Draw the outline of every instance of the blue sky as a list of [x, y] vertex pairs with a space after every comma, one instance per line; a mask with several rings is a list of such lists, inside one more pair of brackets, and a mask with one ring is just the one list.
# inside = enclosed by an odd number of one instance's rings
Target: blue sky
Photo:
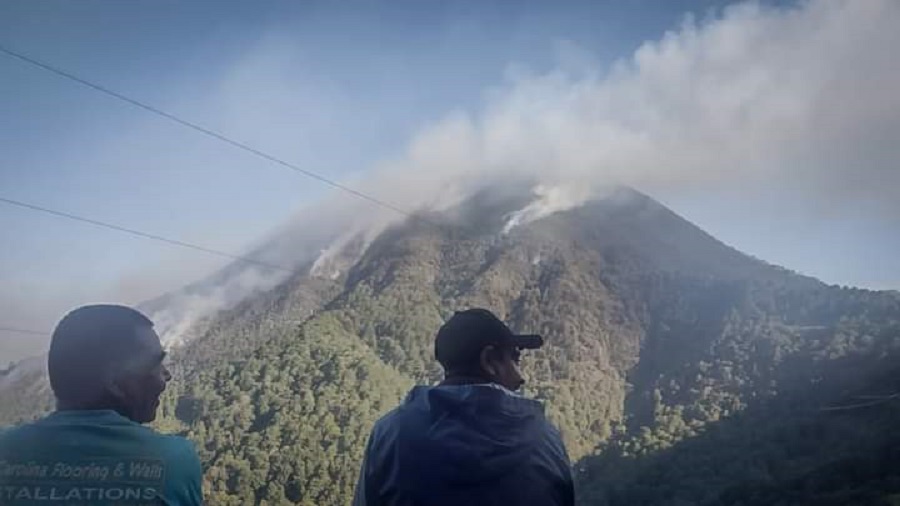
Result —
[[[614, 62], [635, 58], [630, 74], [647, 75], [634, 51], [681, 29], [686, 15], [693, 12], [701, 28], [722, 16], [724, 2], [687, 1], [581, 2], [494, 1], [227, 2], [14, 0], [0, 3], [0, 44], [218, 131], [301, 166], [339, 180], [362, 180], [383, 161], [407, 157], [411, 140], [459, 113], [489, 122], [492, 111], [513, 106], [499, 95], [518, 96], [529, 76], [574, 75], [589, 69], [588, 83], [606, 90]], [[328, 190], [316, 182], [0, 54], [0, 195], [234, 252], [243, 250]], [[897, 224], [887, 197], [867, 198], [874, 176], [864, 176], [858, 188], [863, 196], [834, 198], [846, 179], [814, 176], [799, 179], [775, 174], [715, 188], [704, 184], [678, 187], [648, 180], [647, 190], [713, 234], [744, 251], [834, 283], [900, 289]], [[132, 303], [190, 281], [223, 262], [204, 255], [0, 205], [0, 224], [7, 247], [0, 249], [0, 325], [48, 329], [62, 310], [82, 303], [110, 299]], [[0, 333], [0, 358], [38, 351], [43, 345], [33, 338]], [[733, 24], [790, 22], [768, 11], [758, 17], [734, 15]], [[860, 120], [848, 112], [841, 128]], [[848, 157], [844, 165], [869, 162]]]

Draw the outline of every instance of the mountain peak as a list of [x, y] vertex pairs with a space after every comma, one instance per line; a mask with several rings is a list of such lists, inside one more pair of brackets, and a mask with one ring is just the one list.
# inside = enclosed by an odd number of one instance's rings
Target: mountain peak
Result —
[[268, 270], [245, 263], [235, 263], [212, 276], [141, 306], [157, 321], [160, 332], [169, 343], [180, 344], [194, 338], [199, 333], [195, 323], [238, 304], [255, 293], [265, 292], [299, 275], [314, 277], [339, 285], [355, 280], [360, 268], [357, 264], [362, 259], [375, 257], [402, 244], [403, 238], [428, 237], [447, 245], [457, 241], [487, 241], [496, 256], [503, 249], [525, 244], [533, 266], [550, 257], [541, 253], [545, 245], [577, 244], [612, 268], [642, 273], [675, 272], [696, 277], [714, 277], [724, 279], [775, 279], [785, 276], [786, 272], [749, 257], [723, 244], [647, 195], [632, 188], [619, 186], [590, 191], [571, 184], [551, 185], [520, 181], [507, 181], [483, 186], [456, 205], [444, 210], [424, 211], [386, 228], [381, 225], [368, 229], [359, 225], [337, 230], [318, 228], [317, 222], [308, 218], [299, 225], [283, 228], [280, 235], [254, 250], [252, 257], [297, 267], [297, 274]]

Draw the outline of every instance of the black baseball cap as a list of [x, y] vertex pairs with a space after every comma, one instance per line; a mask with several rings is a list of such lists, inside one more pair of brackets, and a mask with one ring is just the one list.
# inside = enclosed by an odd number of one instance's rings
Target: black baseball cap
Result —
[[513, 333], [511, 329], [489, 310], [476, 308], [457, 312], [439, 329], [435, 342], [435, 358], [446, 368], [470, 365], [476, 360], [484, 347], [490, 345], [520, 349], [538, 349], [545, 343], [540, 335]]

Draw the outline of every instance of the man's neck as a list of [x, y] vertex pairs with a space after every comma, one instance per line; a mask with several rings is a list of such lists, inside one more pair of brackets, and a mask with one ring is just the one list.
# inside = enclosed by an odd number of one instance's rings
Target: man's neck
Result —
[[449, 375], [439, 384], [442, 385], [457, 386], [479, 384], [489, 384], [491, 381], [482, 377], [470, 375]]
[[60, 412], [81, 411], [113, 411], [126, 418], [130, 418], [125, 410], [120, 407], [114, 405], [114, 403], [76, 403], [57, 400], [56, 410]]

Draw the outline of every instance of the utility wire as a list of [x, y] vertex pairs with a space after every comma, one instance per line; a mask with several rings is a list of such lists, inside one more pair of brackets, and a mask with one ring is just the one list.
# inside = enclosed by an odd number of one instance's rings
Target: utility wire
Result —
[[241, 142], [232, 139], [222, 134], [179, 117], [90, 81], [77, 76], [53, 66], [17, 52], [0, 45], [0, 52], [39, 68], [80, 84], [154, 114], [250, 153], [256, 156], [302, 174], [327, 185], [379, 206], [408, 217], [414, 217], [412, 213], [392, 204], [335, 181], [315, 172], [300, 167]]
[[31, 335], [44, 336], [48, 336], [51, 334], [48, 332], [18, 328], [12, 327], [0, 326], [0, 331], [5, 332], [17, 333]]
[[833, 412], [834, 411], [843, 411], [876, 406], [884, 404], [894, 400], [900, 399], [900, 392], [888, 395], [880, 396], [871, 396], [859, 397], [871, 399], [867, 401], [854, 404], [837, 406], [833, 406], [822, 408], [821, 411]]
[[[0, 52], [36, 67], [77, 83], [215, 139], [252, 154], [258, 157], [299, 173], [351, 195], [407, 217], [427, 220], [397, 206], [335, 181], [312, 171], [305, 169], [210, 129], [183, 119], [177, 116], [50, 65], [0, 45]], [[229, 253], [199, 245], [146, 232], [21, 201], [0, 196], [0, 202], [13, 206], [31, 210], [136, 236], [198, 251], [242, 262], [282, 271], [295, 272], [293, 269], [250, 258]], [[0, 326], [0, 331], [47, 336], [47, 332]]]
[[[129, 228], [44, 207], [0, 196], [0, 202], [10, 205], [63, 218], [144, 238], [223, 257], [237, 261], [292, 273], [296, 270], [250, 258], [232, 254], [203, 246], [144, 232]], [[0, 331], [14, 333], [47, 337], [49, 332], [6, 326], [0, 326]]]
[[0, 196], [0, 202], [10, 205], [35, 211], [112, 230], [177, 246], [191, 249], [246, 263], [253, 264], [281, 271], [294, 272], [295, 270], [282, 266], [234, 254], [179, 240], [148, 233], [133, 229], [52, 209]]

